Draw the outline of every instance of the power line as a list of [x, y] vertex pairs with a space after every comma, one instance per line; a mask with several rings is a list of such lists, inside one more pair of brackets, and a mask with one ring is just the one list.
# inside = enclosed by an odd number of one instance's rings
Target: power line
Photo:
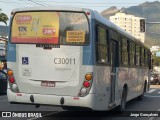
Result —
[[[113, 3], [103, 2], [104, 3], [99, 2], [95, 3], [91, 2], [90, 3], [88, 2], [60, 2], [47, 0], [48, 1], [38, 0], [29, 0], [25, 1], [27, 0], [18, 0], [22, 3], [20, 3], [22, 5], [19, 5], [19, 3], [20, 2], [15, 2], [11, 1], [7, 2], [9, 1], [4, 1], [0, 0], [0, 2], [6, 3], [16, 6], [20, 7], [18, 6], [20, 6], [27, 7], [23, 5], [26, 4], [24, 5], [29, 4], [33, 5], [32, 3], [42, 6], [50, 6], [53, 4], [49, 3], [51, 4], [46, 4], [49, 2], [56, 3], [61, 5], [62, 3], [65, 4], [70, 4], [72, 5], [68, 5], [66, 6], [79, 7], [110, 7], [114, 6], [119, 7], [130, 7], [128, 6], [126, 5], [140, 4], [142, 3], [134, 3], [136, 2], [132, 3], [119, 3], [121, 2], [117, 3]], [[84, 4], [82, 5], [75, 5], [77, 4]], [[30, 2], [28, 4], [27, 1]], [[74, 5], [72, 4], [74, 3]], [[124, 6], [125, 5], [127, 6]]]
[[[8, 0], [8, 2], [12, 4], [11, 2], [13, 1]], [[26, 6], [23, 5], [19, 5], [18, 3], [19, 6], [24, 7]], [[16, 3], [16, 5], [17, 5], [17, 4]]]
[[[105, 5], [105, 6], [98, 6], [98, 5], [95, 6], [91, 6], [91, 5], [90, 6], [85, 6], [85, 5], [82, 6], [81, 5], [73, 5], [73, 3], [77, 4], [76, 3], [87, 4], [88, 5], [88, 4], [91, 4], [93, 5], [98, 3], [83, 3], [83, 2], [56, 2], [56, 1], [36, 1], [36, 2], [34, 0], [32, 0], [32, 2], [42, 6], [48, 5], [47, 6], [52, 6], [52, 4], [46, 4], [47, 2], [58, 3], [59, 4], [59, 3], [71, 4], [72, 3], [72, 5], [67, 5], [71, 7], [72, 6], [72, 7], [111, 7], [110, 5], [107, 5], [107, 6]], [[123, 5], [123, 2], [121, 6], [116, 6], [116, 7], [123, 7], [124, 5]], [[43, 4], [40, 4], [39, 2], [43, 2]], [[109, 3], [109, 4], [115, 4], [115, 3]], [[103, 3], [99, 3], [99, 4], [103, 4]], [[28, 1], [31, 1], [31, 0], [28, 0]], [[108, 4], [108, 3], [105, 3]], [[46, 2], [44, 3], [44, 2]], [[127, 3], [126, 3], [127, 4]], [[132, 4], [132, 3], [131, 3]], [[45, 4], [45, 5], [44, 5]], [[60, 4], [61, 5], [61, 4]]]
[[[84, 6], [80, 5], [81, 6], [77, 5], [66, 5], [69, 7], [82, 7], [80, 8], [89, 7], [87, 8], [92, 7], [111, 7], [113, 6], [108, 6], [110, 5], [106, 6], [86, 6], [82, 5]], [[123, 6], [115, 6], [118, 7], [125, 7]], [[50, 5], [48, 6], [53, 6], [51, 5]], [[127, 5], [127, 7], [128, 7], [128, 6]]]
[[[46, 1], [38, 1], [36, 0], [34, 1], [34, 0], [32, 0], [32, 2], [33, 2], [42, 6], [45, 6], [45, 5], [50, 6], [50, 4], [46, 4]], [[31, 1], [31, 0], [28, 0], [28, 1]], [[41, 3], [38, 3], [38, 2], [41, 2]], [[42, 5], [41, 3], [43, 3]], [[51, 1], [50, 1], [51, 2]], [[44, 3], [45, 2], [45, 3]]]
[[[9, 1], [9, 0], [8, 1], [4, 1], [0, 0], [1, 3], [6, 3], [11, 5], [14, 6], [21, 7], [19, 6], [23, 7], [27, 7], [24, 5], [28, 4], [31, 4], [31, 3], [18, 2]], [[32, 4], [32, 5], [33, 5], [34, 4]]]
[[125, 3], [127, 2], [123, 3], [112, 3], [102, 2], [104, 3], [98, 2], [96, 3], [90, 2], [91, 3], [87, 2], [62, 2], [52, 1], [48, 1], [36, 0], [38, 2], [49, 2], [62, 3], [66, 3], [64, 4], [68, 3], [69, 5], [69, 3], [82, 4], [142, 4], [140, 3]]
[[17, 0], [25, 4], [28, 4], [33, 5], [30, 1], [26, 1], [26, 0], [25, 1], [21, 0]]
[[146, 24], [160, 24], [160, 22], [146, 22]]
[[9, 2], [5, 1], [0, 1], [0, 2], [9, 4], [13, 6], [20, 7], [21, 6], [26, 7], [22, 5], [19, 5], [15, 2], [7, 1]]
[[34, 1], [30, 0], [27, 0], [38, 5], [44, 6], [44, 5]]
[[49, 6], [51, 5], [43, 2], [45, 1], [41, 2], [41, 4], [42, 2], [44, 6]]
[[[113, 6], [120, 7], [129, 7], [130, 5], [137, 4], [135, 5], [139, 4], [137, 5], [142, 4], [144, 3], [134, 3], [136, 2], [132, 3], [125, 3], [127, 2], [123, 3], [112, 3], [102, 2], [104, 3], [99, 2], [95, 3], [91, 2], [92, 3], [87, 2], [62, 2], [52, 1], [46, 0], [48, 1], [38, 0], [33, 0], [31, 1], [42, 6], [48, 5], [49, 6], [53, 5], [51, 4], [45, 4], [49, 2], [52, 3], [50, 2], [55, 3], [62, 5], [60, 4], [72, 4], [71, 6], [80, 7], [109, 7]], [[73, 6], [73, 3], [76, 4], [83, 4], [83, 6], [79, 5], [80, 6], [74, 5]], [[150, 6], [150, 4], [148, 4], [144, 7], [146, 7]], [[43, 2], [43, 4], [38, 3], [40, 2]], [[86, 6], [84, 5], [88, 5], [88, 4], [91, 6]], [[106, 5], [104, 6], [98, 6], [100, 5]], [[32, 0], [27, 0], [30, 1]], [[91, 5], [96, 5], [94, 6]], [[125, 5], [127, 6], [124, 6]]]
[[[0, 2], [7, 3], [13, 5], [14, 4], [14, 6], [18, 6], [19, 7], [20, 6], [26, 7], [26, 6], [24, 6], [24, 4], [30, 4], [30, 5], [33, 5], [32, 3], [36, 4], [41, 6], [51, 6], [51, 4], [46, 4], [46, 3], [44, 3], [44, 1], [43, 1], [43, 4], [31, 0], [28, 0], [28, 2], [31, 2], [31, 3], [27, 3], [25, 2], [25, 3], [23, 3], [21, 2], [21, 3], [18, 2], [12, 2], [12, 1], [8, 2], [7, 1], [0, 1]], [[112, 7], [110, 5], [105, 5], [105, 6], [87, 6], [87, 5], [84, 5], [82, 6], [82, 5], [67, 5], [71, 7]], [[122, 7], [122, 6], [117, 6], [117, 7]], [[17, 5], [17, 4], [21, 4], [21, 5]], [[15, 4], [16, 4], [16, 5]], [[22, 4], [23, 4], [23, 5]]]

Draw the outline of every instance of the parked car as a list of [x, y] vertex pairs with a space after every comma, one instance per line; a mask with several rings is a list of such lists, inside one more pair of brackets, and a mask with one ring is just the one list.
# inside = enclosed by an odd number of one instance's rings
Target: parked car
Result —
[[0, 94], [6, 93], [7, 91], [7, 73], [2, 70], [0, 70]]
[[160, 75], [157, 73], [153, 73], [151, 76], [151, 84], [160, 84]]

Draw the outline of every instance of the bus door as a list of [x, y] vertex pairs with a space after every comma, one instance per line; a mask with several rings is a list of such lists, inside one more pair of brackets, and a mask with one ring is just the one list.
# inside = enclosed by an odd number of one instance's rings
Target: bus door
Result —
[[113, 40], [112, 39], [110, 43], [110, 47], [111, 53], [110, 51], [111, 60], [110, 58], [111, 62], [111, 77], [110, 81], [111, 79], [110, 84], [111, 84], [110, 87], [110, 107], [114, 107], [115, 105], [115, 96], [116, 90], [115, 92], [116, 88], [116, 85], [117, 81], [116, 83], [117, 75], [117, 71], [116, 67], [118, 66], [118, 42], [117, 42]]

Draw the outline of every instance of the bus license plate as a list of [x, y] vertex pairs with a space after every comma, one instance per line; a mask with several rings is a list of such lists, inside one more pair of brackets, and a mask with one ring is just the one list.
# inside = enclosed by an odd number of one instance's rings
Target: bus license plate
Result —
[[41, 86], [50, 87], [55, 87], [55, 81], [41, 81]]

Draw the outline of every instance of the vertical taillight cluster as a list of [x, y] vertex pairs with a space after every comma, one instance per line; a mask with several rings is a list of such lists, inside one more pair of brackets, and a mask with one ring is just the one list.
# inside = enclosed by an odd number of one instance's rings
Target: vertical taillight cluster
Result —
[[87, 73], [84, 78], [83, 84], [80, 90], [79, 96], [82, 97], [86, 96], [89, 92], [92, 84], [93, 78], [92, 74], [91, 73]]
[[8, 70], [7, 73], [9, 82], [10, 88], [13, 92], [19, 92], [18, 87], [16, 83], [14, 75], [12, 70]]

